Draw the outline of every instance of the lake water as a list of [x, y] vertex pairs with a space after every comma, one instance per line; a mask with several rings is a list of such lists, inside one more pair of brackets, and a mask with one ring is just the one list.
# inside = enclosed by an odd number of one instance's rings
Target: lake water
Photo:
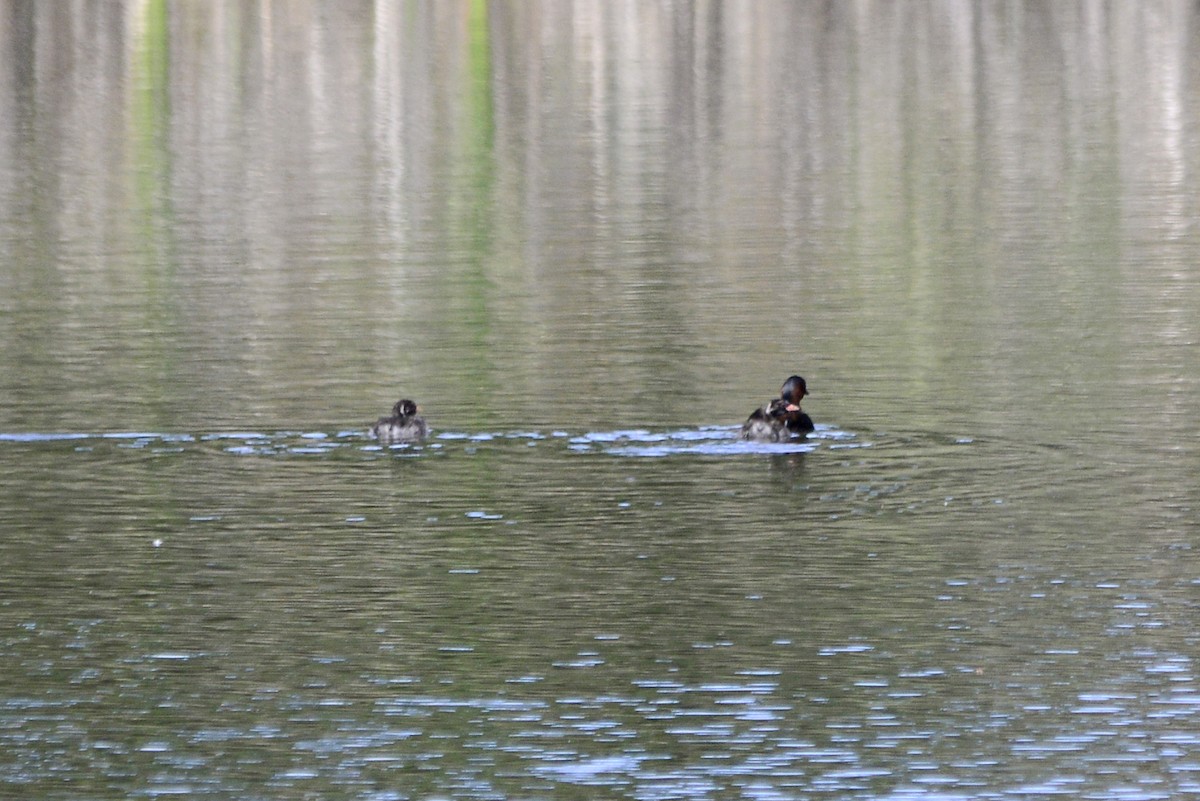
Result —
[[[0, 797], [55, 799], [156, 797], [412, 799], [1172, 798], [1200, 793], [1200, 45], [1200, 11], [1194, 3], [590, 2], [0, 2]], [[816, 432], [801, 443], [746, 445], [736, 429], [793, 372], [807, 377]], [[365, 430], [402, 395], [419, 401], [434, 433], [424, 444], [382, 448]]]

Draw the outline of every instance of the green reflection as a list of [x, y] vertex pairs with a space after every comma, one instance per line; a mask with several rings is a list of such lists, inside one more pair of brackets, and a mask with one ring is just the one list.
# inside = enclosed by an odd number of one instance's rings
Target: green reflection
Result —
[[[118, 257], [122, 263], [113, 265], [114, 269], [130, 272], [133, 280], [129, 290], [137, 306], [137, 326], [144, 331], [173, 332], [180, 323], [175, 307], [178, 285], [175, 279], [178, 251], [174, 230], [174, 214], [170, 182], [172, 177], [170, 134], [172, 125], [170, 29], [170, 17], [166, 0], [151, 0], [138, 6], [130, 74], [128, 127], [129, 176], [134, 192], [127, 212], [130, 230], [127, 252]], [[158, 379], [141, 384], [141, 400], [152, 410], [156, 425], [171, 426], [170, 410], [176, 408], [171, 378], [177, 370], [179, 356], [172, 346], [173, 336], [149, 337], [139, 357], [138, 370], [149, 369]]]

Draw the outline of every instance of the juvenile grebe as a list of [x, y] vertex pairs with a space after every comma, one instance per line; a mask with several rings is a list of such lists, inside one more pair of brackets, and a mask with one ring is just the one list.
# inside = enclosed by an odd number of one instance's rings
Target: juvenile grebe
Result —
[[782, 399], [774, 399], [769, 404], [754, 411], [742, 426], [740, 437], [744, 440], [764, 442], [778, 442], [789, 437], [784, 422], [785, 417], [791, 404]]
[[400, 399], [393, 408], [391, 417], [380, 418], [370, 429], [370, 435], [385, 443], [393, 443], [418, 440], [422, 439], [428, 434], [428, 428], [424, 419], [418, 416], [419, 408], [415, 402], [409, 399]]

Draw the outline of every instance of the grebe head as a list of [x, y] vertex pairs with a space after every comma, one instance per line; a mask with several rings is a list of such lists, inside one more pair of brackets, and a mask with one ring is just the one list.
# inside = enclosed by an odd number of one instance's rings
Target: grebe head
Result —
[[808, 392], [805, 379], [797, 375], [792, 375], [786, 380], [781, 388], [781, 398], [793, 404], [798, 406], [801, 400]]
[[394, 416], [401, 418], [411, 417], [419, 411], [419, 408], [415, 402], [409, 399], [402, 399], [397, 402], [393, 408], [393, 412]]

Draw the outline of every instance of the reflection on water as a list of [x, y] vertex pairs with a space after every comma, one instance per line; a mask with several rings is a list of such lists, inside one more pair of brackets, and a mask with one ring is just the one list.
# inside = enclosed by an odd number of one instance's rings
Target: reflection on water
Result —
[[[278, 4], [0, 0], [0, 738], [0, 783], [20, 797], [629, 798], [1164, 798], [1196, 793], [1195, 548], [1200, 407], [1197, 111], [1199, 13], [1187, 0], [1118, 4], [607, 2]], [[795, 371], [807, 377], [814, 435], [782, 445], [740, 442], [737, 426]], [[425, 443], [383, 447], [364, 432], [399, 397], [416, 397], [435, 431]]]

